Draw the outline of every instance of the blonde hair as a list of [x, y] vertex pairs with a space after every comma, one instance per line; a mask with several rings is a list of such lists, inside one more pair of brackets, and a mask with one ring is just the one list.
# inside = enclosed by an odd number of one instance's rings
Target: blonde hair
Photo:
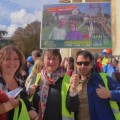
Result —
[[39, 57], [41, 58], [38, 58], [33, 67], [32, 72], [27, 78], [25, 84], [26, 87], [28, 84], [32, 79], [36, 74], [37, 76], [37, 72], [38, 73], [42, 70], [43, 66], [43, 57]]

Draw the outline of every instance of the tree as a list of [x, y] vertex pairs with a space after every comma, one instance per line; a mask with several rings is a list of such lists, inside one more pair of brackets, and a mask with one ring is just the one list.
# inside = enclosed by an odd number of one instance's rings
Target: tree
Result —
[[0, 38], [4, 37], [3, 36], [8, 34], [6, 31], [0, 30]]
[[52, 22], [53, 24], [54, 18], [54, 17], [46, 11], [42, 11], [44, 12], [43, 15], [43, 26], [44, 28], [48, 27]]
[[26, 55], [24, 56], [26, 56], [30, 55], [31, 51], [36, 50], [34, 49], [38, 49], [40, 48], [39, 44], [40, 46], [40, 27], [41, 23], [39, 21], [35, 21], [33, 22], [30, 24], [29, 24], [24, 28], [18, 28], [15, 32], [12, 38], [15, 43], [16, 47]]

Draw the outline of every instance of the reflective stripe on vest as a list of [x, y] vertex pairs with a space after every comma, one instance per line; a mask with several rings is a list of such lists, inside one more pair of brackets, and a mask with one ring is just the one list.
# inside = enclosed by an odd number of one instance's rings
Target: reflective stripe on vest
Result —
[[67, 94], [70, 84], [70, 77], [67, 75], [65, 75], [62, 82], [62, 87], [61, 91], [62, 101], [62, 120], [74, 120], [74, 114], [72, 111], [71, 114], [69, 112], [66, 107], [66, 100]]
[[15, 108], [14, 113], [13, 120], [30, 120], [26, 106], [23, 100], [21, 99], [20, 98], [21, 106], [21, 111], [19, 115], [19, 106]]
[[[110, 100], [109, 102], [113, 113], [116, 120], [120, 120], [120, 114], [119, 107], [117, 103], [118, 102], [112, 101]], [[107, 89], [109, 90], [108, 85], [107, 75], [108, 77], [109, 75], [105, 73], [99, 73], [103, 81], [106, 88]]]
[[[69, 87], [70, 83], [69, 85], [70, 79], [71, 78], [67, 75], [65, 75], [62, 82], [62, 84], [61, 88], [62, 86], [61, 90], [61, 94], [62, 98], [61, 96], [62, 102], [62, 120], [74, 120], [74, 114], [72, 111], [71, 114], [69, 113], [66, 107], [66, 100], [67, 94]], [[38, 73], [36, 79], [35, 84], [39, 84], [38, 83], [40, 79], [40, 73]], [[30, 99], [32, 102], [33, 98], [34, 94]]]
[[[36, 85], [37, 85], [40, 79], [40, 73], [38, 73], [36, 77], [35, 84]], [[33, 101], [34, 93], [29, 99], [30, 103], [31, 102]]]

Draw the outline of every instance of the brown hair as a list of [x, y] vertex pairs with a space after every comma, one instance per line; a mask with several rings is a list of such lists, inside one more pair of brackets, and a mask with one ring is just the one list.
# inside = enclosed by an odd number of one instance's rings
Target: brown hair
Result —
[[47, 49], [44, 53], [43, 57], [45, 57], [46, 54], [52, 54], [54, 56], [58, 56], [59, 58], [59, 65], [61, 63], [62, 59], [62, 57], [60, 53], [59, 49]]
[[41, 57], [41, 54], [39, 50], [34, 50], [34, 52], [33, 50], [31, 54], [34, 55], [32, 56], [39, 58], [37, 57]]
[[74, 58], [72, 57], [68, 57], [68, 61], [69, 69], [75, 70], [74, 69]]
[[81, 55], [85, 58], [89, 58], [91, 62], [92, 60], [93, 62], [93, 56], [89, 51], [83, 50], [79, 50], [76, 54], [76, 61], [79, 55]]
[[8, 45], [4, 47], [0, 50], [0, 74], [2, 71], [1, 70], [1, 66], [3, 61], [7, 59], [6, 58], [10, 56], [11, 52], [14, 51], [17, 53], [20, 63], [18, 70], [16, 71], [15, 76], [19, 75], [22, 68], [25, 63], [25, 58], [23, 54], [18, 50], [17, 49], [15, 46], [12, 45]]

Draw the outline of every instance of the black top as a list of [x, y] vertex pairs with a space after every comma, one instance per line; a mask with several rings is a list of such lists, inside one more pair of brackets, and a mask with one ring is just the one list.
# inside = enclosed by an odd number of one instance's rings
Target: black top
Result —
[[[61, 108], [62, 104], [61, 101], [62, 103], [61, 98], [61, 87], [63, 78], [61, 78], [54, 84], [56, 85], [50, 85], [49, 90], [47, 102], [45, 113], [43, 119], [44, 120], [62, 120], [62, 115], [61, 110], [62, 112]], [[68, 94], [66, 102], [66, 106], [70, 113], [71, 111], [76, 112], [78, 111], [79, 104], [79, 100], [77, 95], [74, 97], [70, 97], [69, 94]], [[36, 109], [38, 113], [39, 106], [38, 106], [40, 98], [39, 95], [40, 97], [40, 91], [42, 86], [42, 82], [41, 81], [37, 89], [33, 99], [33, 105]]]
[[120, 82], [120, 72], [116, 71], [118, 72], [113, 72], [112, 74], [112, 78], [118, 82], [119, 84]]

